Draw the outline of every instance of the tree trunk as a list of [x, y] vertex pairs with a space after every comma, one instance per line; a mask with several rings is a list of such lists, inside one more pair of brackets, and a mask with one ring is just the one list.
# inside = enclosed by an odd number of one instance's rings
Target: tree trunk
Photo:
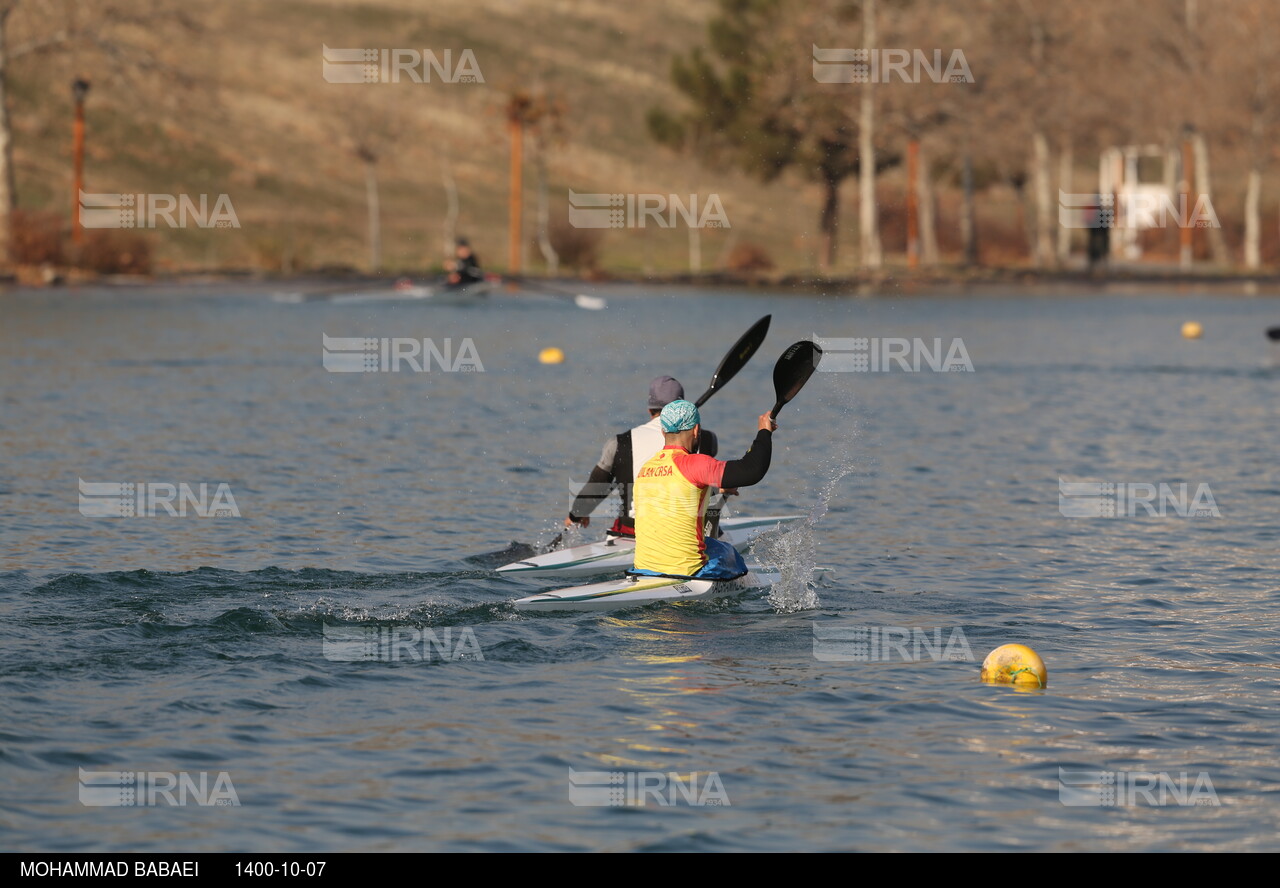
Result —
[[1261, 170], [1254, 166], [1249, 173], [1245, 204], [1244, 261], [1248, 270], [1257, 270], [1260, 266], [1260, 216]]
[[824, 196], [823, 205], [820, 221], [821, 240], [819, 266], [824, 273], [830, 273], [836, 260], [840, 180], [833, 175], [826, 173], [823, 180]]
[[536, 171], [538, 179], [537, 230], [537, 242], [548, 272], [552, 276], [558, 274], [559, 258], [551, 243], [549, 232], [549, 190], [545, 152], [545, 145], [540, 143], [537, 150]]
[[923, 265], [928, 266], [936, 265], [938, 261], [938, 249], [936, 225], [935, 198], [932, 187], [927, 154], [921, 149], [919, 161], [918, 196], [921, 260]]
[[1269, 97], [1267, 78], [1263, 73], [1270, 60], [1265, 42], [1259, 42], [1260, 51], [1255, 59], [1256, 71], [1249, 140], [1250, 171], [1248, 178], [1245, 206], [1244, 261], [1248, 270], [1257, 270], [1261, 265], [1260, 242], [1261, 228], [1260, 207], [1265, 128], [1264, 113]]
[[1031, 206], [1031, 199], [1028, 193], [1028, 185], [1026, 179], [1009, 181], [1014, 190], [1017, 201], [1017, 208], [1018, 224], [1022, 229], [1025, 243], [1029, 256], [1034, 262], [1037, 258], [1037, 237], [1036, 214], [1035, 208]]
[[[1194, 209], [1196, 201], [1203, 199], [1211, 203], [1211, 181], [1207, 141], [1202, 133], [1196, 132], [1193, 136], [1195, 187], [1195, 199], [1187, 207], [1185, 211], [1189, 216]], [[1221, 227], [1211, 227], [1206, 229], [1213, 263], [1220, 266], [1230, 265], [1230, 259]]]
[[972, 156], [971, 149], [966, 145], [963, 161], [962, 172], [963, 207], [960, 220], [961, 234], [965, 264], [971, 266], [978, 265], [978, 256]]
[[[865, 268], [878, 269], [882, 263], [881, 247], [878, 232], [878, 215], [876, 203], [876, 169], [874, 143], [874, 85], [866, 82], [862, 87], [859, 131], [860, 231], [862, 262]], [[875, 0], [863, 0], [863, 29], [864, 45], [869, 52], [876, 52], [876, 9]]]
[[1033, 136], [1033, 160], [1032, 181], [1035, 195], [1033, 259], [1036, 267], [1041, 268], [1053, 265], [1053, 242], [1050, 232], [1052, 216], [1050, 186], [1050, 155], [1047, 138], [1042, 130], [1037, 130]]
[[376, 166], [374, 160], [366, 160], [365, 162], [369, 233], [370, 258], [371, 270], [376, 273], [381, 270], [381, 243], [379, 198], [376, 174]]
[[919, 140], [913, 137], [908, 141], [907, 164], [907, 184], [906, 203], [907, 225], [907, 264], [910, 269], [918, 268], [920, 255], [919, 228]]
[[6, 4], [0, 8], [0, 268], [8, 268], [12, 266], [11, 236], [12, 214], [16, 206], [16, 191], [12, 149], [12, 134], [7, 105], [7, 19], [13, 7]]
[[445, 193], [447, 205], [447, 210], [443, 223], [443, 255], [450, 258], [454, 255], [457, 238], [457, 221], [459, 214], [459, 205], [457, 185], [451, 169], [450, 161], [446, 156], [443, 161], [442, 172], [442, 183]]
[[[1064, 141], [1059, 158], [1059, 190], [1068, 193], [1074, 193], [1073, 180], [1073, 144], [1069, 138]], [[1071, 229], [1061, 224], [1057, 228], [1057, 262], [1059, 266], [1064, 266], [1069, 262], [1071, 245]]]

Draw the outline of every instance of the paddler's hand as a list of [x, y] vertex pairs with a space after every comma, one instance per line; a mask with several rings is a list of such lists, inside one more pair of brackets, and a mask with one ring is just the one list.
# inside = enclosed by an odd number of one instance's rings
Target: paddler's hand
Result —
[[588, 527], [591, 519], [588, 517], [576, 518], [572, 516], [567, 516], [563, 525], [567, 528], [577, 525], [584, 528]]
[[732, 488], [730, 489], [722, 489], [720, 493], [724, 496], [734, 496], [739, 495], [739, 488]]
[[763, 430], [776, 431], [778, 427], [776, 423], [773, 419], [770, 413], [764, 413], [758, 419], [758, 430]]

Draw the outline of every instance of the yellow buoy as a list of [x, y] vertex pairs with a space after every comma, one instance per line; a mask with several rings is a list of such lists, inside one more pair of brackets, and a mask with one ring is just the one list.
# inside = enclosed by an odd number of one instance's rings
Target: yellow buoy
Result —
[[1203, 328], [1200, 322], [1194, 321], [1187, 321], [1182, 326], [1182, 336], [1187, 339], [1200, 339], [1203, 333]]
[[1005, 683], [1019, 685], [1030, 685], [1043, 688], [1047, 685], [1047, 670], [1043, 661], [1035, 651], [1025, 645], [1017, 644], [1007, 644], [994, 649], [984, 660], [981, 669], [981, 681], [988, 683]]
[[549, 347], [543, 349], [539, 354], [538, 358], [541, 364], [560, 364], [564, 362], [565, 358], [564, 352], [558, 347]]

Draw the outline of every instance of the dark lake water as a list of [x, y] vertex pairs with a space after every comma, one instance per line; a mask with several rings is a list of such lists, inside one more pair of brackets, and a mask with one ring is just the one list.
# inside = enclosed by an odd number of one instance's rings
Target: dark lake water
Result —
[[[270, 288], [205, 286], [0, 294], [0, 706], [0, 847], [6, 850], [1277, 850], [1280, 846], [1280, 479], [1276, 465], [1280, 358], [1262, 332], [1280, 321], [1277, 300], [1193, 292], [1049, 291], [831, 298], [791, 294], [601, 288], [607, 311], [500, 294], [485, 306], [275, 301]], [[608, 435], [643, 420], [648, 378], [671, 373], [696, 396], [730, 343], [766, 312], [774, 324], [760, 355], [702, 410], [726, 457], [741, 455], [772, 398], [771, 363], [790, 342], [816, 334], [854, 357], [891, 341], [961, 342], [973, 372], [820, 372], [782, 415], [771, 473], [735, 505], [740, 514], [804, 513], [810, 520], [761, 544], [783, 582], [736, 599], [604, 614], [521, 616], [509, 602], [558, 583], [509, 582], [467, 558], [514, 541], [548, 541]], [[458, 372], [328, 373], [323, 365], [323, 336], [426, 339], [476, 358]], [[84, 771], [227, 776], [239, 803], [84, 805]], [[188, 484], [187, 514], [83, 515], [80, 484], [138, 483], [153, 496]], [[1035, 647], [1050, 670], [1046, 689], [1022, 691], [977, 681], [984, 654], [1012, 641]], [[323, 633], [369, 630], [425, 642], [393, 662], [327, 659]], [[1066, 517], [1059, 482], [1107, 482], [1086, 505], [1117, 517]], [[586, 804], [576, 772], [618, 774], [624, 805]], [[1153, 515], [1130, 495], [1166, 486]], [[1204, 324], [1203, 340], [1183, 341], [1178, 328], [1192, 318]], [[223, 484], [226, 515], [201, 516]], [[540, 349], [563, 348], [564, 364], [539, 364]], [[858, 639], [912, 638], [888, 652]], [[89, 487], [90, 512], [117, 496]]]

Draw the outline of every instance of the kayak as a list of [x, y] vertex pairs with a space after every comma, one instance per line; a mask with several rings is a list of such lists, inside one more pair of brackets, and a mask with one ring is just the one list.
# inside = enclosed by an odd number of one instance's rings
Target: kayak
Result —
[[[509, 563], [497, 568], [498, 572], [508, 576], [536, 579], [555, 576], [580, 577], [632, 569], [635, 543], [633, 538], [610, 536], [603, 541], [559, 550]], [[752, 518], [740, 517], [725, 518], [721, 521], [722, 539], [740, 550], [744, 550], [756, 536], [770, 529], [799, 520], [803, 516], [787, 515]]]
[[428, 300], [437, 304], [462, 305], [478, 301], [493, 292], [494, 286], [490, 281], [480, 281], [475, 283], [459, 286], [426, 286], [420, 285], [396, 286], [389, 289], [335, 296], [328, 300], [335, 303], [403, 301]]
[[769, 587], [780, 578], [778, 573], [753, 571], [735, 580], [722, 581], [633, 576], [621, 579], [545, 592], [517, 600], [512, 604], [517, 610], [529, 612], [582, 611], [606, 611], [661, 603], [701, 600], [740, 594], [750, 589]]

